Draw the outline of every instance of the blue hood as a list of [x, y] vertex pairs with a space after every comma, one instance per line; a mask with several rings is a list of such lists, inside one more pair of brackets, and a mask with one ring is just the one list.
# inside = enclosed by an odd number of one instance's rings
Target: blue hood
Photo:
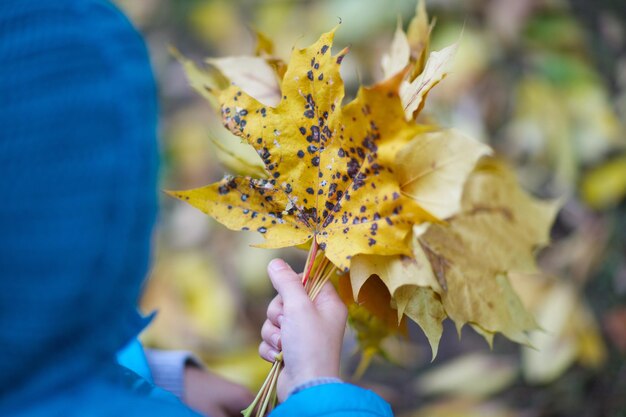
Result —
[[155, 84], [143, 40], [121, 13], [107, 2], [96, 0], [1, 0], [0, 5], [0, 217], [0, 415], [134, 415], [187, 415], [182, 405], [171, 409], [153, 402], [130, 390], [115, 362], [115, 353], [139, 332], [145, 323], [134, 310], [148, 266], [151, 235], [156, 213], [156, 176], [157, 164], [156, 131], [157, 114]]

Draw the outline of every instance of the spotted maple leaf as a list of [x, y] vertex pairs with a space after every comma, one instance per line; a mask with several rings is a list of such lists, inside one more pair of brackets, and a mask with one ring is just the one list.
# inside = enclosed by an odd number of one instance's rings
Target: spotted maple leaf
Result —
[[263, 161], [267, 175], [266, 179], [227, 176], [222, 181], [194, 190], [169, 192], [174, 196], [198, 208], [233, 230], [255, 230], [264, 236], [265, 242], [258, 246], [275, 248], [300, 245], [314, 239], [330, 261], [340, 269], [347, 270], [352, 256], [363, 253], [386, 255], [411, 253], [405, 237], [414, 223], [437, 220], [412, 200], [403, 195], [391, 167], [395, 150], [424, 129], [413, 122], [406, 121], [398, 92], [403, 73], [368, 88], [362, 87], [353, 101], [342, 107], [344, 88], [339, 69], [347, 50], [331, 55], [334, 30], [322, 35], [318, 41], [309, 47], [293, 52], [281, 85], [282, 98], [275, 108], [264, 104], [234, 85], [220, 91], [218, 96], [223, 123], [232, 132], [253, 146]]

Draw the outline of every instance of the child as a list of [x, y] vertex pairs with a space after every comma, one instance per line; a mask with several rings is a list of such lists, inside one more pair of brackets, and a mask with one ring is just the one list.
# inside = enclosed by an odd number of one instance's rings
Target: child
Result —
[[[155, 221], [157, 164], [156, 137], [157, 106], [154, 81], [143, 41], [121, 13], [105, 0], [1, 0], [0, 11], [0, 245], [0, 416], [197, 416], [195, 412], [150, 382], [150, 372], [134, 372], [116, 362], [116, 354], [139, 334], [149, 321], [137, 315], [136, 304], [148, 265], [152, 228]], [[390, 416], [388, 405], [372, 393], [347, 384], [335, 383], [338, 373], [339, 349], [346, 313], [329, 285], [314, 304], [306, 298], [295, 273], [279, 260], [270, 264], [270, 275], [279, 295], [270, 306], [260, 353], [268, 360], [282, 346], [286, 365], [279, 383], [279, 394], [284, 403], [274, 412], [274, 416]], [[209, 387], [187, 384], [186, 389], [200, 397]]]

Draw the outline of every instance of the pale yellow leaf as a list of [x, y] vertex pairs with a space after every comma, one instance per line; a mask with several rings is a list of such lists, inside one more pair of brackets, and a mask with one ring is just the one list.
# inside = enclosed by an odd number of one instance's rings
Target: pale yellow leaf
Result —
[[[443, 330], [442, 322], [447, 316], [438, 294], [430, 288], [424, 287], [402, 287], [396, 294], [397, 301], [407, 305], [403, 308], [404, 314], [419, 325], [424, 332], [429, 342], [432, 352], [431, 360], [435, 359], [437, 355], [439, 343]], [[402, 294], [405, 288], [408, 294]]]
[[428, 17], [424, 0], [419, 0], [416, 7], [416, 14], [409, 24], [407, 31], [406, 37], [410, 47], [411, 54], [411, 58], [415, 63], [410, 80], [412, 81], [417, 75], [423, 71], [430, 42], [430, 34], [435, 23], [429, 24]]
[[528, 343], [525, 332], [537, 328], [535, 320], [523, 305], [507, 277], [507, 271], [523, 271], [532, 272], [536, 270], [534, 257], [536, 250], [549, 242], [549, 231], [558, 207], [557, 203], [539, 201], [525, 193], [518, 185], [513, 174], [495, 161], [489, 161], [470, 176], [463, 194], [461, 213], [450, 219], [448, 225], [432, 224], [420, 238], [421, 247], [429, 258], [435, 274], [445, 280], [447, 290], [440, 295], [446, 312], [459, 328], [466, 323], [472, 323], [491, 333], [499, 332], [511, 339], [521, 343]]
[[493, 152], [488, 146], [465, 136], [456, 130], [452, 129], [420, 134], [397, 153], [395, 165], [395, 169], [403, 194], [414, 200], [433, 215], [441, 219], [451, 217], [461, 209], [461, 197], [467, 178], [480, 158]]
[[265, 58], [246, 56], [238, 56], [236, 57], [212, 58], [207, 60], [208, 63], [214, 66], [235, 85], [252, 97], [267, 106], [273, 107], [277, 106], [281, 99], [281, 91], [277, 74], [272, 66], [267, 62]]
[[425, 100], [430, 90], [446, 77], [451, 67], [453, 58], [459, 43], [455, 43], [439, 51], [435, 51], [431, 52], [422, 72], [412, 82], [404, 81], [400, 87], [400, 96], [407, 120], [413, 120], [424, 106]]
[[399, 19], [389, 53], [383, 55], [381, 63], [383, 70], [383, 75], [385, 79], [390, 77], [404, 70], [409, 63], [411, 52], [408, 40], [406, 35], [402, 29], [402, 21]]

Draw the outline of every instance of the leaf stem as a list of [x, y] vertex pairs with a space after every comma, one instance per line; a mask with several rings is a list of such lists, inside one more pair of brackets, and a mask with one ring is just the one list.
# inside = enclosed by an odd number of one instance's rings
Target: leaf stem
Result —
[[303, 285], [306, 286], [312, 268], [316, 258], [318, 249], [318, 245], [315, 237], [314, 236], [311, 248], [309, 252], [305, 266], [304, 274], [302, 280]]

